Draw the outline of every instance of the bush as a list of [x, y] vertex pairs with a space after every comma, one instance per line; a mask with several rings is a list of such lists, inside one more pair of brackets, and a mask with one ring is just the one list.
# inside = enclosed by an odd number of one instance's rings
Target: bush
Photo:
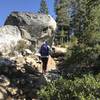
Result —
[[53, 83], [49, 83], [45, 86], [43, 87], [42, 88], [38, 93], [39, 99], [42, 100], [99, 100], [100, 98], [100, 79], [97, 78], [100, 78], [100, 76], [95, 78], [94, 77], [93, 75], [89, 74], [90, 75], [85, 75], [81, 78], [75, 77], [74, 80], [69, 79], [65, 79], [61, 78], [58, 80], [51, 82]]
[[100, 55], [100, 45], [95, 45], [94, 47], [90, 47], [84, 44], [78, 44], [80, 45], [76, 45], [68, 49], [66, 56], [66, 64], [70, 66], [71, 65], [75, 65], [75, 66], [79, 65], [81, 68], [81, 66], [84, 67], [90, 67], [97, 66], [99, 62], [98, 60], [100, 59], [98, 59]]

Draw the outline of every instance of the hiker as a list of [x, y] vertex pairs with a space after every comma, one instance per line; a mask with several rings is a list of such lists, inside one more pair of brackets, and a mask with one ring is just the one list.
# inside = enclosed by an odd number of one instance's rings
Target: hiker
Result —
[[47, 69], [47, 65], [50, 53], [51, 50], [49, 45], [48, 45], [47, 41], [45, 41], [40, 48], [39, 52], [41, 56], [42, 66], [42, 73], [44, 73], [45, 74]]

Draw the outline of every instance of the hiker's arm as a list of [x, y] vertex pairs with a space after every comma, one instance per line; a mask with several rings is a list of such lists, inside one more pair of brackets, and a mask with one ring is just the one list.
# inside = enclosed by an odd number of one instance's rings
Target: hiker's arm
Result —
[[49, 50], [49, 54], [51, 54], [53, 50], [52, 49], [49, 45], [48, 48]]

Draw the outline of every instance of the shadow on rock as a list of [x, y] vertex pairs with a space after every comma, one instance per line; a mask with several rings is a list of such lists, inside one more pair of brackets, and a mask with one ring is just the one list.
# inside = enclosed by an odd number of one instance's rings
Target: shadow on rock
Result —
[[[32, 100], [33, 98], [37, 98], [37, 92], [41, 87], [41, 85], [46, 84], [46, 81], [43, 75], [34, 67], [31, 64], [27, 63], [25, 64], [21, 67], [20, 65], [20, 69], [18, 66], [17, 68], [16, 61], [12, 61], [6, 58], [2, 58], [1, 60], [0, 58], [0, 99], [2, 96], [2, 98], [4, 97], [14, 99], [19, 99], [24, 100], [22, 99], [28, 100]], [[2, 89], [5, 92], [3, 93], [2, 94]]]

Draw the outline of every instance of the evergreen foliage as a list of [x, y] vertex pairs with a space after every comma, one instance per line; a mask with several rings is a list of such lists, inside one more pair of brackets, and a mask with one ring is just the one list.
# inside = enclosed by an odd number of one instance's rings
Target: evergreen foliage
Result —
[[[99, 62], [100, 60], [100, 31], [100, 4], [95, 5], [94, 2], [90, 1], [92, 2], [90, 6], [90, 4], [89, 0], [78, 0], [78, 1], [76, 0], [77, 6], [77, 13], [73, 16], [74, 18], [74, 23], [75, 27], [74, 27], [76, 31], [75, 30], [75, 35], [77, 39], [77, 41], [73, 46], [73, 42], [71, 45], [70, 43], [69, 49], [66, 55], [67, 57], [67, 58], [66, 62], [67, 66], [72, 66], [77, 67], [75, 66], [86, 67], [93, 67], [98, 66], [99, 68], [100, 64]], [[91, 6], [91, 5], [94, 5], [92, 9]]]
[[41, 0], [39, 13], [48, 14], [49, 13], [47, 5], [45, 0]]
[[[94, 25], [97, 25], [94, 23], [98, 22], [94, 19], [97, 19], [100, 15], [97, 8], [99, 5], [100, 4], [98, 1], [99, 4], [98, 5], [94, 4], [97, 2], [90, 0], [76, 0], [72, 3], [74, 3], [75, 12], [74, 10], [75, 13], [73, 14], [72, 23], [71, 24], [75, 30], [76, 35], [77, 34], [80, 34], [92, 31], [97, 31], [95, 29], [98, 27]], [[91, 31], [92, 26], [93, 28]]]
[[[71, 34], [72, 34], [72, 32], [78, 36], [79, 34], [82, 35], [84, 33], [88, 32], [92, 27], [95, 28], [91, 30], [93, 30], [98, 27], [96, 25], [94, 22], [97, 22], [93, 19], [95, 19], [94, 16], [95, 18], [96, 14], [92, 14], [96, 11], [95, 9], [100, 3], [100, 1], [99, 0], [93, 1], [95, 0], [68, 0], [70, 1], [66, 0], [55, 0], [55, 11], [57, 16], [56, 19], [58, 27], [58, 33], [62, 34], [61, 33], [62, 27], [66, 35], [68, 35], [68, 39], [69, 39]], [[94, 12], [93, 10], [94, 10], [95, 10]]]
[[[97, 1], [91, 0], [71, 0], [68, 2], [65, 0], [56, 0], [57, 6], [56, 10], [58, 27], [60, 30], [60, 34], [64, 33], [65, 31], [64, 25], [68, 24], [66, 21], [62, 20], [63, 18], [67, 18], [69, 17], [65, 17], [62, 13], [64, 13], [60, 10], [63, 9], [65, 12], [64, 8], [71, 8], [71, 17], [70, 15], [71, 21], [70, 19], [66, 19], [69, 21], [69, 28], [73, 30], [74, 28], [74, 33], [76, 37], [75, 43], [71, 43], [69, 46], [69, 50], [67, 51], [66, 58], [67, 58], [66, 62], [67, 66], [75, 66], [79, 65], [80, 67], [82, 66], [87, 67], [100, 66], [100, 33], [100, 0], [95, 0]], [[75, 8], [74, 10], [73, 12], [73, 8]], [[61, 24], [64, 23], [66, 24]], [[59, 13], [60, 11], [60, 15]], [[63, 28], [63, 32], [62, 30]]]
[[[67, 0], [60, 0], [60, 1], [56, 6], [55, 10], [56, 10], [57, 17], [56, 20], [59, 28], [59, 26], [62, 27], [60, 26], [65, 27], [63, 26], [68, 27], [69, 25], [69, 19], [68, 10], [67, 6], [68, 4]], [[63, 27], [63, 29], [64, 29], [64, 28]]]
[[[69, 8], [68, 4], [69, 6], [69, 1], [67, 0], [55, 0], [55, 6], [56, 20], [58, 28], [57, 34], [60, 35], [61, 35], [61, 40], [63, 40], [61, 43], [61, 44], [65, 43], [63, 42], [66, 41], [66, 40], [63, 39], [67, 36], [67, 40], [69, 39], [68, 28], [69, 30], [69, 23], [70, 25], [69, 21], [70, 23], [70, 18], [68, 10], [69, 9], [68, 6]], [[63, 37], [62, 34], [62, 30], [63, 32]]]
[[60, 78], [59, 80], [55, 81], [54, 81], [51, 83], [49, 83], [45, 86], [38, 92], [39, 98], [41, 100], [99, 100], [100, 98], [99, 89], [100, 91], [100, 75], [97, 75], [95, 78], [93, 75], [89, 74], [90, 75], [82, 75], [84, 76], [80, 78], [78, 77], [74, 77], [74, 79], [66, 79]]

